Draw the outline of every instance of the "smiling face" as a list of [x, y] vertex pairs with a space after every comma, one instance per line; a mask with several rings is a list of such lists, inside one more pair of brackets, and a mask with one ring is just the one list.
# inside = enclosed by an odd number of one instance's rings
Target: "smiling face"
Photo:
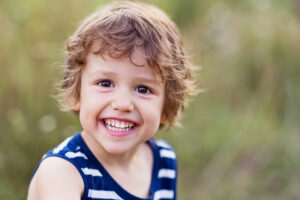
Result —
[[80, 122], [83, 128], [84, 133], [88, 134], [97, 145], [93, 147], [104, 151], [110, 154], [123, 154], [136, 149], [139, 145], [153, 137], [157, 131], [162, 120], [162, 114], [165, 92], [165, 83], [157, 76], [155, 76], [153, 70], [149, 67], [142, 55], [135, 51], [131, 57], [134, 63], [144, 66], [137, 66], [131, 62], [129, 58], [116, 59], [106, 56], [102, 56], [91, 53], [87, 56], [87, 63], [82, 73], [81, 82], [80, 100], [73, 110], [79, 110]]

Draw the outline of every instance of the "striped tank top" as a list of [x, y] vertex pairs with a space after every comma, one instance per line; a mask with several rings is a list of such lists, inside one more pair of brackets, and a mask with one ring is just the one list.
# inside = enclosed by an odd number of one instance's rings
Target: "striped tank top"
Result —
[[[169, 144], [163, 140], [152, 140], [147, 141], [152, 150], [154, 158], [150, 190], [151, 196], [147, 198], [140, 198], [133, 195], [128, 192], [119, 185], [105, 169], [99, 161], [97, 160], [83, 140], [79, 132], [76, 134], [66, 139], [60, 144], [53, 149], [47, 152], [40, 161], [33, 174], [34, 174], [42, 160], [50, 156], [54, 156], [62, 158], [68, 161], [74, 165], [82, 177], [84, 184], [84, 192], [81, 199], [84, 200], [135, 200], [176, 200], [176, 195], [177, 169], [176, 156]], [[137, 171], [136, 176], [140, 175]]]

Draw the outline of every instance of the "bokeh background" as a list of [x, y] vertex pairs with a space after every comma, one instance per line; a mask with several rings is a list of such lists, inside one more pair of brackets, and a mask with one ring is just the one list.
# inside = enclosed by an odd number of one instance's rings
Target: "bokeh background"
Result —
[[[186, 47], [195, 64], [203, 68], [197, 76], [200, 88], [205, 88], [206, 92], [199, 94], [189, 106], [182, 122], [184, 128], [177, 128], [167, 132], [158, 133], [158, 137], [167, 139], [177, 152], [179, 164], [179, 180], [178, 191], [179, 199], [232, 200], [292, 200], [300, 199], [300, 54], [300, 0], [144, 0], [161, 8], [177, 23], [182, 33]], [[61, 78], [60, 68], [64, 61], [65, 40], [76, 28], [80, 20], [108, 1], [84, 0], [55, 0], [51, 1], [29, 0], [0, 0], [0, 124], [0, 200], [25, 199], [31, 174], [38, 161], [44, 153], [68, 136], [80, 130], [78, 119], [73, 113], [66, 113], [59, 111], [57, 103], [50, 95], [54, 93], [53, 84]]]

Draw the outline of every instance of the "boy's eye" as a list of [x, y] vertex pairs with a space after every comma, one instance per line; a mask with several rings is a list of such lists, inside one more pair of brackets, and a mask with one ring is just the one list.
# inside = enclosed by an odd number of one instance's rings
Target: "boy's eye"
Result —
[[113, 85], [111, 81], [107, 80], [103, 80], [101, 82], [100, 80], [97, 84], [100, 86], [105, 87], [113, 87]]
[[152, 92], [148, 87], [144, 86], [139, 86], [135, 89], [136, 91], [137, 92], [143, 94], [148, 94]]

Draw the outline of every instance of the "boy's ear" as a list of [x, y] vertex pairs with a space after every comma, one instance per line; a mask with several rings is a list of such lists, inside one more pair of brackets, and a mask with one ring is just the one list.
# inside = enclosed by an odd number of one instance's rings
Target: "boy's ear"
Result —
[[79, 111], [80, 109], [80, 101], [76, 101], [78, 102], [74, 105], [73, 110], [74, 111]]
[[164, 124], [164, 125], [168, 123], [168, 121], [165, 115], [166, 114], [163, 114], [161, 115], [160, 124]]

